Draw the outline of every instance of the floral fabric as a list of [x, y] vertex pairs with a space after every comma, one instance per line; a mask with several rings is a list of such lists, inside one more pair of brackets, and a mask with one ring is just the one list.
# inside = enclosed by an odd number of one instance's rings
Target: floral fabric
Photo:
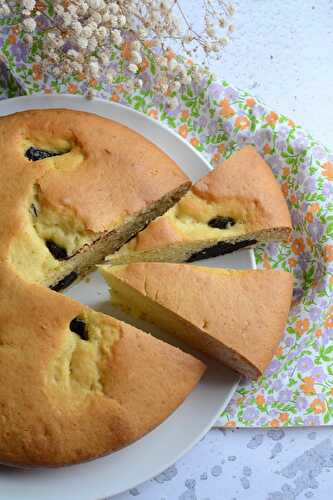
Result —
[[[115, 85], [109, 86], [104, 78], [90, 82], [99, 97], [124, 104], [150, 116], [175, 130], [210, 161], [214, 167], [243, 144], [253, 144], [270, 165], [288, 202], [294, 227], [290, 241], [285, 245], [272, 243], [256, 249], [256, 259], [259, 268], [278, 268], [293, 272], [295, 279], [293, 302], [284, 338], [264, 376], [255, 382], [243, 381], [219, 421], [220, 426], [267, 427], [333, 424], [333, 304], [332, 300], [333, 282], [333, 155], [291, 120], [283, 115], [271, 110], [249, 94], [232, 87], [226, 81], [216, 82], [212, 77], [188, 88], [176, 109], [169, 110], [165, 99], [151, 91], [155, 69], [152, 61], [145, 60], [140, 68], [144, 81], [142, 90], [129, 95], [125, 93], [122, 83], [124, 76], [121, 71]], [[14, 19], [2, 19], [0, 39], [1, 71], [0, 84], [2, 97], [38, 93], [59, 93], [84, 94], [88, 85], [81, 75], [73, 76], [70, 80], [61, 82], [50, 78], [43, 79], [40, 66], [29, 53], [25, 44], [13, 27]], [[42, 33], [34, 38], [33, 53], [37, 54]], [[114, 59], [115, 68], [120, 64]], [[45, 21], [36, 19], [39, 24]]]

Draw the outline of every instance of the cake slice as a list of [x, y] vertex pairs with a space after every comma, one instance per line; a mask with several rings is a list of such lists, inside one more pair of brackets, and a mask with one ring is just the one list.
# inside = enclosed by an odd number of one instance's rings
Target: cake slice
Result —
[[291, 302], [293, 283], [292, 275], [284, 271], [262, 270], [232, 270], [197, 267], [185, 264], [157, 263], [134, 263], [122, 266], [101, 266], [101, 272], [111, 288], [111, 300], [134, 315], [143, 317], [178, 337], [199, 350], [206, 353], [247, 377], [256, 378], [263, 373], [270, 361], [283, 334]]
[[2, 192], [0, 214], [0, 223], [2, 238], [0, 258], [5, 258], [19, 276], [28, 281], [48, 286], [59, 291], [86, 274], [107, 255], [115, 251], [152, 220], [166, 211], [183, 196], [191, 184], [188, 178], [168, 155], [142, 136], [120, 124], [93, 114], [63, 109], [32, 110], [0, 118], [0, 143], [2, 152], [0, 170]]
[[118, 251], [106, 259], [113, 264], [125, 264], [131, 262], [147, 261], [188, 262], [229, 253], [240, 248], [251, 247], [259, 243], [271, 241], [287, 241], [292, 228], [291, 220], [287, 205], [281, 190], [270, 168], [252, 146], [247, 146], [234, 154], [221, 165], [197, 182], [185, 196], [162, 216], [156, 219]]
[[177, 408], [197, 384], [205, 369], [204, 364], [190, 355], [114, 318], [94, 311], [65, 296], [35, 284], [25, 282], [0, 263], [0, 401], [1, 412], [0, 425], [0, 463], [27, 466], [57, 466], [90, 460], [126, 446], [156, 427]]

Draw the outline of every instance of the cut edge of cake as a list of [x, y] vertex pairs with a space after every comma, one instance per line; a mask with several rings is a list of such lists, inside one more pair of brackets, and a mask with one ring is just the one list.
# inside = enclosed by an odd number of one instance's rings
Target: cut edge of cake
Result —
[[[101, 266], [100, 270], [111, 290], [111, 301], [134, 316], [144, 318], [186, 342], [199, 351], [203, 352], [225, 364], [244, 376], [254, 379], [262, 375], [273, 356], [275, 350], [283, 335], [291, 302], [293, 283], [292, 275], [284, 271], [260, 270], [231, 270], [192, 266], [185, 264], [159, 263], [135, 263], [121, 266]], [[257, 344], [255, 349], [253, 343]]]
[[280, 187], [268, 165], [252, 146], [246, 146], [232, 155], [229, 159], [198, 181], [177, 205], [155, 220], [134, 238], [112, 255], [107, 257], [106, 261], [114, 265], [145, 261], [168, 262], [190, 262], [226, 254], [242, 248], [250, 248], [258, 244], [273, 241], [288, 241], [292, 228], [291, 220], [287, 204]]

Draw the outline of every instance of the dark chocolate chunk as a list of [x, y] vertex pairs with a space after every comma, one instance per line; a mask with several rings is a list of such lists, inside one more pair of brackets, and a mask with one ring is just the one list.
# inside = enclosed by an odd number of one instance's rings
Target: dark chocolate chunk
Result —
[[86, 341], [89, 340], [89, 337], [87, 329], [84, 320], [79, 317], [75, 317], [70, 323], [70, 330], [80, 336], [81, 339]]
[[208, 221], [208, 225], [213, 228], [223, 229], [227, 229], [230, 227], [235, 225], [235, 221], [233, 218], [229, 217], [218, 216]]
[[197, 260], [201, 260], [226, 254], [251, 245], [252, 245], [258, 242], [255, 240], [247, 240], [238, 242], [234, 244], [221, 241], [217, 243], [217, 244], [194, 253], [188, 258], [186, 262], [192, 262]]
[[61, 155], [62, 153], [48, 151], [39, 149], [34, 147], [30, 147], [25, 153], [25, 156], [31, 161], [36, 161], [44, 159], [48, 157], [57, 156], [57, 155]]
[[64, 289], [74, 282], [77, 279], [78, 275], [76, 272], [72, 271], [71, 273], [64, 277], [64, 278], [54, 285], [53, 284], [50, 288], [55, 291], [60, 291]]
[[35, 217], [37, 217], [38, 216], [38, 212], [37, 207], [33, 204], [31, 204], [30, 208], [31, 214]]
[[54, 242], [51, 240], [47, 240], [46, 243], [46, 245], [53, 257], [58, 260], [64, 260], [68, 259], [67, 250], [59, 246]]

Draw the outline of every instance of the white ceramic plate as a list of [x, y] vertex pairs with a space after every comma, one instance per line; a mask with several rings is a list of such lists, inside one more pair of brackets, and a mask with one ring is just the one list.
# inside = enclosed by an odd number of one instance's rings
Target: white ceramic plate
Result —
[[[109, 456], [79, 465], [54, 469], [21, 470], [10, 468], [0, 467], [0, 498], [15, 500], [75, 500], [95, 500], [122, 492], [158, 474], [173, 463], [196, 443], [210, 428], [220, 413], [227, 405], [238, 384], [238, 376], [231, 371], [200, 355], [195, 354], [205, 361], [208, 367], [204, 376], [196, 388], [181, 406], [165, 421], [157, 428], [133, 444]], [[0, 115], [5, 115], [24, 110], [46, 108], [68, 108], [96, 113], [124, 124], [145, 136], [168, 153], [190, 177], [194, 181], [206, 174], [211, 167], [192, 147], [176, 134], [150, 118], [123, 106], [98, 99], [91, 101], [75, 96], [36, 96], [16, 98], [0, 102]], [[71, 288], [65, 293], [97, 310], [115, 315], [130, 322], [134, 321], [109, 306], [109, 295], [106, 285], [96, 272], [85, 281]], [[248, 268], [255, 267], [252, 251], [243, 250], [234, 254], [200, 262], [200, 265], [213, 265], [219, 267]], [[180, 344], [143, 322], [135, 321], [134, 324], [145, 328], [173, 343]], [[184, 346], [180, 346], [186, 350], [191, 351]]]

